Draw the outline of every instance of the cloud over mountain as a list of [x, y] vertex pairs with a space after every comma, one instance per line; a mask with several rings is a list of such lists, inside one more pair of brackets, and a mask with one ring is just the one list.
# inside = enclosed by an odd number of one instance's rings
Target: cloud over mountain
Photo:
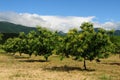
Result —
[[106, 29], [120, 29], [120, 22], [107, 22], [100, 24], [102, 23], [96, 22], [94, 21], [95, 17], [95, 16], [82, 17], [70, 16], [45, 16], [36, 14], [24, 13], [7, 12], [6, 12], [0, 12], [0, 21], [4, 21], [11, 22], [17, 24], [19, 24], [27, 26], [34, 27], [38, 25], [44, 27], [46, 27], [50, 29], [55, 30], [67, 32], [67, 31], [72, 28], [76, 28], [80, 29], [79, 28], [81, 24], [81, 23], [86, 22], [90, 22], [94, 23], [94, 26], [97, 27], [102, 27]]

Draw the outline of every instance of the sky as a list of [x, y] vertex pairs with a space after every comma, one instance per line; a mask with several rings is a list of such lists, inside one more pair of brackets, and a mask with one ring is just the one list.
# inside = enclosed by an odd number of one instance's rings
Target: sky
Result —
[[61, 30], [65, 32], [72, 28], [79, 28], [80, 25], [84, 22], [91, 22], [93, 23], [95, 27], [102, 27], [106, 29], [120, 29], [120, 9], [119, 11], [120, 5], [120, 0], [0, 0], [0, 21], [6, 21], [27, 26], [34, 27], [37, 25], [38, 25], [49, 28], [55, 30]]

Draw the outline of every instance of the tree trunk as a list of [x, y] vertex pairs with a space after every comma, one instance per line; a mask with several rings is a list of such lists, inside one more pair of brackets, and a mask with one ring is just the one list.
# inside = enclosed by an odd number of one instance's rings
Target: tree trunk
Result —
[[86, 70], [87, 69], [86, 66], [86, 61], [84, 57], [84, 69]]
[[30, 52], [29, 56], [31, 59], [32, 54]]
[[21, 51], [20, 53], [19, 53], [21, 57], [22, 55]]
[[48, 61], [48, 57], [45, 57], [46, 63]]

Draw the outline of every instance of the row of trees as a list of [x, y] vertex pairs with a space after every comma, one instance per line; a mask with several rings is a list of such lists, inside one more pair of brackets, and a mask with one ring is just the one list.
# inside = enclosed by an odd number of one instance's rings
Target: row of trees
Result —
[[120, 57], [120, 36], [114, 36], [114, 35], [110, 37], [111, 40], [114, 45], [114, 54], [119, 54], [119, 59]]
[[48, 29], [39, 27], [38, 29], [37, 27], [37, 31], [32, 31], [27, 34], [26, 34], [23, 32], [22, 31], [19, 35], [19, 37], [15, 38], [9, 38], [5, 43], [3, 47], [3, 48], [6, 52], [15, 54], [17, 52], [21, 53], [19, 54], [22, 55], [22, 53], [27, 54], [29, 54], [30, 57], [33, 53], [34, 54], [37, 56], [38, 55], [43, 55], [47, 61], [48, 59], [48, 58], [52, 53], [53, 49], [56, 49], [54, 48], [55, 46], [55, 41], [56, 43], [55, 38], [55, 34], [57, 33], [49, 31]]
[[115, 45], [113, 43], [111, 40], [110, 36], [111, 32], [100, 28], [98, 31], [95, 31], [92, 23], [87, 23], [89, 22], [85, 23], [84, 23], [80, 26], [81, 30], [82, 31], [76, 30], [78, 29], [73, 29], [69, 30], [67, 34], [63, 36], [59, 35], [57, 32], [53, 32], [45, 28], [39, 27], [38, 26], [37, 31], [32, 31], [27, 34], [23, 33], [23, 32], [19, 34], [19, 37], [15, 38], [9, 38], [5, 43], [3, 46], [3, 49], [7, 52], [15, 54], [17, 52], [19, 52], [21, 56], [22, 54], [22, 53], [31, 55], [33, 54], [37, 56], [37, 55], [44, 56], [47, 62], [49, 56], [52, 55], [53, 51], [54, 50], [55, 50], [57, 55], [61, 55], [62, 56], [61, 59], [65, 57], [67, 57], [71, 56], [75, 58], [75, 60], [76, 60], [80, 59], [84, 61], [84, 67], [86, 70], [86, 60], [88, 60], [93, 61], [91, 60], [107, 57], [111, 53], [109, 52], [113, 52], [114, 49], [113, 49]]

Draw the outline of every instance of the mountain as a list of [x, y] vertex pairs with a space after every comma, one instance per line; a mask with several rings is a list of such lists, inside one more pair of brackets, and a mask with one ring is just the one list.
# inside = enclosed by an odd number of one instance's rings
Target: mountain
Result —
[[[114, 35], [116, 36], [120, 36], [120, 30], [115, 30], [113, 34]], [[93, 29], [97, 32], [99, 28], [95, 28]]]
[[36, 28], [30, 27], [19, 25], [12, 23], [8, 22], [0, 21], [0, 33], [1, 33], [5, 36], [2, 37], [2, 41], [0, 41], [0, 45], [2, 42], [2, 44], [9, 38], [18, 37], [19, 33], [19, 32], [23, 32], [28, 33], [32, 30], [36, 30]]
[[115, 30], [114, 35], [119, 36], [120, 36], [120, 30]]
[[62, 31], [60, 31], [59, 30], [58, 35], [63, 36], [65, 36], [67, 34]]
[[[36, 28], [32, 27], [24, 26], [12, 23], [3, 21], [0, 21], [0, 33], [6, 33], [4, 34], [9, 33], [17, 33], [18, 35], [19, 32], [23, 32], [27, 33], [32, 30], [36, 30]], [[115, 30], [114, 35], [120, 36], [120, 30]], [[58, 34], [63, 36], [67, 34], [61, 31], [59, 31]], [[98, 28], [95, 28], [95, 31], [98, 31]]]
[[0, 21], [0, 32], [3, 33], [16, 33], [23, 32], [27, 33], [32, 30], [36, 30], [36, 28], [30, 27], [19, 25], [12, 23], [8, 22]]
[[[115, 36], [120, 36], [120, 30], [115, 30], [113, 34]], [[57, 33], [61, 36], [65, 36], [67, 34], [62, 31], [60, 31]], [[100, 28], [94, 28], [95, 31], [98, 32], [98, 29]], [[79, 32], [81, 32], [80, 30]]]

